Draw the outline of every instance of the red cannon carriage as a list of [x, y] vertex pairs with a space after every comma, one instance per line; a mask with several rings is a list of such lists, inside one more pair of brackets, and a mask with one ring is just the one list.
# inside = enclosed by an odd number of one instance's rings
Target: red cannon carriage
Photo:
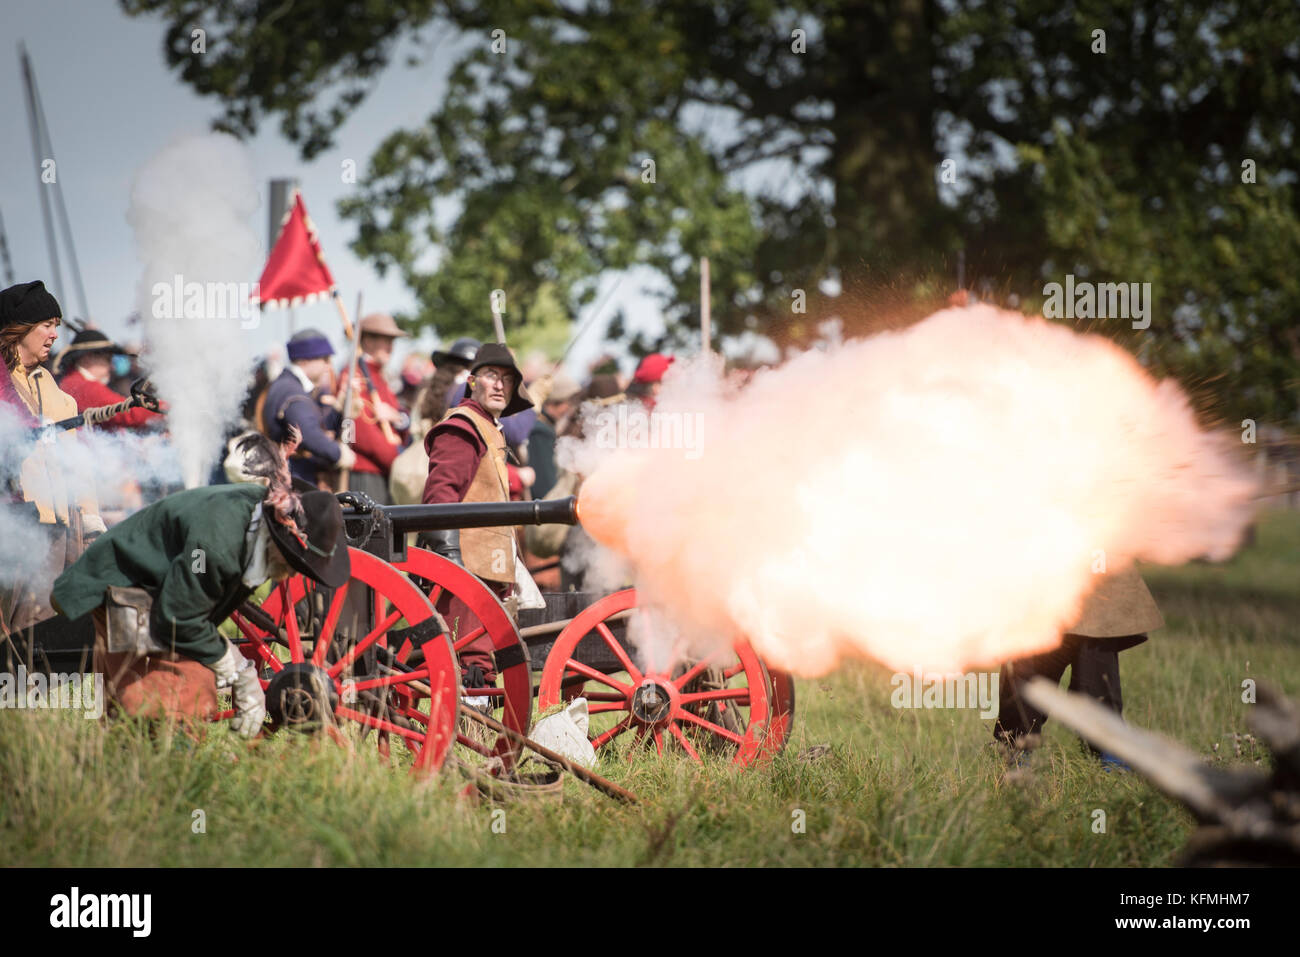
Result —
[[[791, 676], [768, 669], [744, 640], [736, 643], [729, 661], [680, 662], [665, 668], [651, 667], [628, 637], [628, 622], [638, 613], [634, 588], [608, 594], [564, 593], [546, 594], [547, 610], [521, 614], [522, 630], [495, 595], [466, 569], [423, 548], [406, 545], [409, 533], [439, 529], [578, 522], [576, 500], [433, 505], [377, 506], [358, 495], [340, 494], [353, 560], [351, 582], [331, 592], [297, 576], [280, 585], [256, 608], [247, 607], [232, 617], [242, 634], [244, 653], [263, 667], [272, 724], [277, 727], [331, 724], [323, 715], [369, 728], [383, 754], [400, 738], [420, 770], [440, 767], [456, 744], [487, 759], [513, 760], [519, 745], [514, 735], [487, 742], [457, 721], [459, 704], [465, 698], [488, 698], [493, 718], [518, 735], [526, 735], [536, 714], [580, 695], [589, 700], [592, 744], [604, 749], [623, 736], [659, 751], [676, 746], [698, 761], [703, 753], [727, 753], [742, 766], [779, 752], [790, 731], [795, 701]], [[499, 676], [491, 687], [460, 688], [457, 652], [487, 635]], [[451, 630], [434, 608], [445, 595], [455, 595], [472, 611]]]
[[[738, 639], [726, 661], [681, 661], [656, 667], [629, 638], [629, 625], [639, 613], [636, 592], [547, 594], [545, 610], [521, 613], [522, 629], [489, 588], [464, 568], [425, 549], [406, 545], [409, 533], [450, 528], [578, 523], [576, 500], [380, 507], [354, 492], [341, 494], [351, 559], [351, 579], [339, 589], [327, 589], [297, 575], [273, 587], [259, 603], [245, 603], [231, 618], [241, 652], [258, 665], [266, 694], [271, 728], [315, 729], [338, 737], [351, 724], [388, 757], [399, 743], [417, 771], [439, 769], [457, 747], [509, 767], [536, 715], [582, 695], [588, 702], [591, 741], [598, 750], [638, 743], [662, 753], [675, 747], [699, 762], [705, 754], [723, 754], [744, 766], [778, 753], [789, 734], [795, 696], [791, 676], [767, 668], [745, 641]], [[71, 623], [60, 616], [41, 624], [23, 654], [29, 669], [73, 670], [89, 661], [93, 634], [86, 619]], [[462, 688], [457, 652], [487, 635], [498, 675], [491, 687]], [[488, 698], [492, 717], [512, 733], [485, 739], [457, 719], [463, 698]], [[435, 608], [444, 594], [458, 597], [472, 612], [451, 630]]]

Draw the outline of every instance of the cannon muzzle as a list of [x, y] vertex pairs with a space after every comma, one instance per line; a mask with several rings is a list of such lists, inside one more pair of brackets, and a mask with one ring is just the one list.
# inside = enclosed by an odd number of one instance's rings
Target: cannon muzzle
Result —
[[423, 531], [523, 525], [560, 524], [574, 525], [578, 523], [576, 496], [560, 499], [518, 502], [385, 506], [383, 510], [391, 522], [395, 533], [400, 534]]

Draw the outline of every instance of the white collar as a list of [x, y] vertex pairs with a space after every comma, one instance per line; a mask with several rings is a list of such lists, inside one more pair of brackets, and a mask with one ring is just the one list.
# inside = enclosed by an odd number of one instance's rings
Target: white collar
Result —
[[315, 385], [296, 363], [291, 363], [288, 367], [298, 380], [308, 394], [310, 394], [316, 389]]
[[244, 569], [242, 579], [244, 585], [255, 589], [264, 583], [269, 577], [267, 549], [273, 545], [266, 522], [263, 519], [263, 511], [260, 503], [255, 506], [245, 534], [245, 546], [249, 553], [249, 558]]

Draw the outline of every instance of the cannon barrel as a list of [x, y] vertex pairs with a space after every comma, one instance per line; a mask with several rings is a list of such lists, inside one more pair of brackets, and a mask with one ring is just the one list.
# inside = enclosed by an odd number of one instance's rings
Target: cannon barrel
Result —
[[496, 503], [456, 503], [450, 504], [381, 506], [396, 534], [425, 531], [523, 525], [560, 524], [574, 525], [578, 523], [576, 496], [561, 499]]
[[343, 508], [346, 535], [349, 545], [362, 548], [387, 562], [405, 561], [407, 536], [413, 533], [442, 530], [523, 525], [558, 524], [576, 525], [579, 521], [576, 497], [540, 501], [434, 504], [378, 506], [361, 494], [344, 492], [338, 496]]

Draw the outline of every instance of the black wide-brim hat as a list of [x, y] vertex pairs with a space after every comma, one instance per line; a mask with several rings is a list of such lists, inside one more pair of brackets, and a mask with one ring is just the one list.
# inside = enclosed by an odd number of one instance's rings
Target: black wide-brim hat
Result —
[[116, 344], [103, 333], [97, 330], [85, 329], [75, 335], [69, 344], [55, 356], [52, 365], [52, 371], [56, 376], [62, 374], [68, 365], [83, 356], [98, 353], [111, 355], [116, 354], [127, 354], [125, 350]]
[[351, 578], [350, 558], [344, 528], [342, 509], [335, 497], [327, 492], [317, 490], [301, 494], [301, 500], [306, 519], [305, 545], [276, 520], [273, 510], [263, 503], [263, 517], [268, 523], [269, 532], [290, 566], [296, 571], [327, 587], [338, 588]]
[[501, 419], [533, 407], [533, 402], [523, 386], [522, 374], [509, 350], [504, 344], [488, 343], [480, 347], [469, 370], [472, 376], [482, 367], [491, 366], [505, 368], [513, 372], [515, 385], [512, 397], [501, 414]]
[[468, 367], [473, 362], [477, 352], [482, 346], [481, 341], [468, 337], [461, 337], [454, 341], [449, 350], [435, 350], [430, 356], [436, 367], [448, 364], [455, 364]]

